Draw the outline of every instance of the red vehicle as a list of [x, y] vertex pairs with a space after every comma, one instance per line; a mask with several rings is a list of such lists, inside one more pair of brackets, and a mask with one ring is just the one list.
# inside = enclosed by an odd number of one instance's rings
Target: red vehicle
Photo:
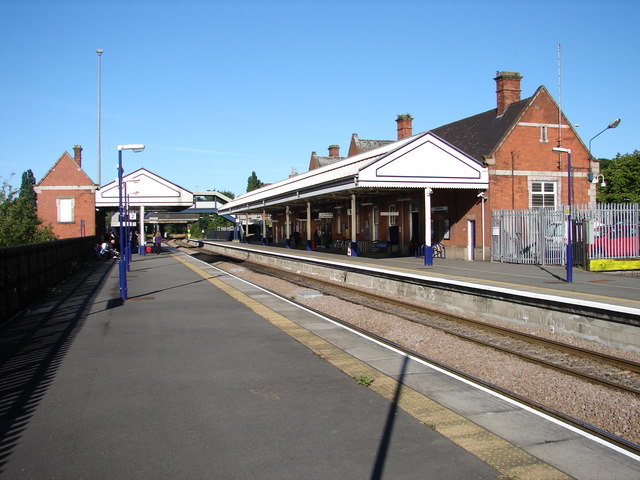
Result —
[[622, 224], [618, 224], [605, 229], [601, 235], [595, 238], [593, 244], [589, 246], [589, 253], [591, 258], [632, 257], [640, 257], [640, 226], [636, 225]]

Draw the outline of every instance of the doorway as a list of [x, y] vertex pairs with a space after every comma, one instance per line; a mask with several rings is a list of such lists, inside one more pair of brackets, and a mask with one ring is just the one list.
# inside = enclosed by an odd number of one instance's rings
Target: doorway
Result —
[[468, 220], [467, 228], [468, 232], [467, 259], [471, 261], [475, 260], [476, 236], [476, 229], [475, 220]]

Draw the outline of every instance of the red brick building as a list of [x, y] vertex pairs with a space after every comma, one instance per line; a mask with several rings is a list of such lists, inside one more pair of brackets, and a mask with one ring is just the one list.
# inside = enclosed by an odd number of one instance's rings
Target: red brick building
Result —
[[43, 220], [44, 224], [49, 224], [53, 227], [53, 231], [60, 239], [95, 235], [96, 223], [95, 192], [98, 187], [82, 169], [81, 147], [77, 144], [74, 148], [74, 156], [72, 157], [65, 151], [35, 187], [37, 198], [37, 209], [38, 217]]
[[397, 140], [365, 140], [353, 133], [347, 157], [339, 157], [339, 145], [330, 145], [327, 158], [312, 153], [308, 172], [242, 195], [225, 206], [223, 213], [260, 215], [271, 223], [271, 239], [282, 242], [293, 231], [308, 241], [319, 232], [327, 232], [330, 238], [344, 238], [351, 241], [388, 240], [392, 233], [397, 236], [399, 252], [407, 254], [413, 245], [438, 242], [446, 246], [448, 258], [487, 258], [492, 240], [491, 210], [560, 207], [567, 203], [568, 182], [567, 155], [556, 153], [552, 149], [559, 146], [572, 151], [572, 204], [595, 203], [596, 188], [588, 180], [588, 173], [598, 174], [598, 163], [591, 162], [588, 150], [545, 87], [539, 86], [531, 97], [521, 99], [521, 74], [501, 71], [495, 76], [496, 106], [487, 111], [414, 135], [411, 115], [407, 114], [397, 116]]
[[531, 97], [520, 100], [521, 75], [515, 72], [498, 72], [496, 79], [497, 104], [495, 109], [430, 130], [435, 134], [479, 160], [488, 166], [490, 180], [488, 205], [493, 209], [525, 209], [541, 207], [557, 207], [567, 202], [567, 155], [553, 152], [551, 148], [561, 146], [572, 150], [572, 174], [573, 180], [572, 203], [584, 203], [595, 202], [596, 187], [587, 180], [589, 171], [598, 172], [598, 162], [590, 162], [589, 152], [564, 114], [560, 115], [558, 106], [544, 86], [540, 86]]

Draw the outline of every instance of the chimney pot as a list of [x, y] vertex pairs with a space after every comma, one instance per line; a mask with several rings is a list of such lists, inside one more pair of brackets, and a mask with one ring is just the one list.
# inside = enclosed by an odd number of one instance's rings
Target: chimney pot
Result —
[[333, 144], [335, 145], [331, 145], [328, 147], [329, 153], [329, 157], [336, 158], [340, 157], [339, 156], [339, 145], [337, 145]]
[[75, 145], [73, 149], [74, 149], [74, 160], [80, 168], [81, 166], [82, 168], [82, 156], [81, 158], [82, 147], [79, 145]]
[[521, 97], [521, 91], [520, 84], [522, 77], [519, 72], [498, 71], [494, 80], [496, 81], [497, 107], [497, 115], [499, 116], [503, 114], [511, 103], [520, 101]]
[[412, 121], [413, 119], [410, 114], [401, 114], [396, 118], [397, 126], [397, 139], [399, 140], [413, 136], [412, 135]]

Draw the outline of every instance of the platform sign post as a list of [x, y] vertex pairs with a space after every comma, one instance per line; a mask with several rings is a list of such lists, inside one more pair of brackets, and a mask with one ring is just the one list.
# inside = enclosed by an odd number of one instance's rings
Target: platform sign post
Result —
[[431, 196], [434, 191], [430, 188], [425, 188], [424, 194], [425, 202], [425, 235], [424, 258], [424, 266], [433, 266], [433, 248], [431, 239], [432, 235], [431, 226]]
[[566, 282], [571, 284], [572, 280], [573, 249], [572, 221], [571, 215], [572, 199], [571, 191], [572, 187], [571, 156], [571, 149], [557, 147], [551, 149], [555, 152], [562, 153], [567, 153], [567, 197], [566, 218], [567, 232], [566, 255]]

